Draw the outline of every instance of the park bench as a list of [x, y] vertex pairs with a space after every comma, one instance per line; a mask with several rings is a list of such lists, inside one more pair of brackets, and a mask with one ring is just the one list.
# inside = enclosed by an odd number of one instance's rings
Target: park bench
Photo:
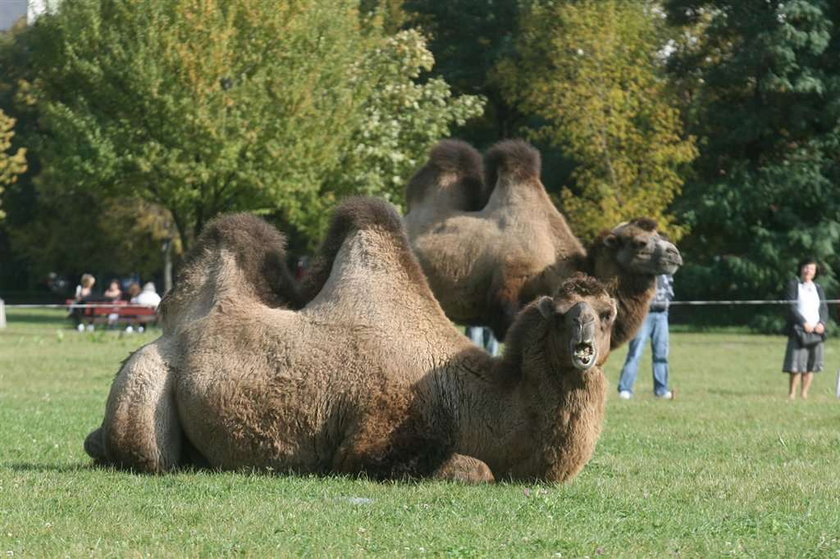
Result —
[[79, 316], [82, 323], [86, 325], [106, 324], [111, 325], [126, 325], [134, 327], [143, 326], [157, 321], [156, 308], [134, 304], [124, 301], [78, 303], [74, 299], [69, 299], [64, 302], [70, 310], [77, 308], [80, 312]]

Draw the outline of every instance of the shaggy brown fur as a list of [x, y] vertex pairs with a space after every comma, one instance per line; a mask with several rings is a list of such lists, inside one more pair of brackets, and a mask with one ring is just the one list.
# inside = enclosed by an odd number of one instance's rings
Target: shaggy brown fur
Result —
[[[174, 313], [182, 323], [189, 321], [184, 304], [195, 307], [200, 316], [214, 304], [218, 289], [227, 287], [248, 290], [241, 295], [247, 298], [253, 298], [272, 308], [300, 308], [305, 303], [299, 289], [286, 265], [285, 238], [277, 229], [260, 219], [248, 214], [233, 214], [209, 223], [193, 248], [186, 257], [179, 276], [179, 288], [171, 291], [162, 300], [158, 312], [165, 328]], [[238, 273], [242, 274], [242, 281], [237, 283], [219, 281], [218, 275], [227, 258], [233, 258]], [[209, 275], [207, 268], [213, 269]]]
[[375, 199], [353, 199], [335, 213], [323, 250], [322, 288], [300, 312], [270, 307], [249, 284], [254, 263], [242, 261], [237, 239], [253, 232], [246, 228], [230, 229], [223, 218], [201, 242], [176, 283], [162, 337], [130, 356], [112, 384], [102, 427], [89, 435], [84, 447], [96, 462], [158, 473], [196, 461], [220, 469], [263, 468], [276, 471], [362, 473], [376, 478], [433, 477], [476, 482], [504, 478], [561, 481], [575, 475], [591, 456], [602, 422], [606, 382], [600, 368], [607, 356], [615, 304], [600, 284], [587, 278], [571, 279], [555, 297], [543, 297], [524, 309], [512, 327], [505, 356], [493, 359], [453, 328], [429, 290], [393, 207]]
[[[565, 279], [578, 272], [589, 273], [608, 284], [619, 299], [620, 311], [613, 337], [613, 348], [623, 343], [640, 327], [655, 288], [655, 274], [672, 273], [682, 263], [676, 247], [659, 236], [652, 220], [634, 220], [600, 236], [587, 253], [554, 206], [540, 181], [540, 156], [534, 148], [521, 140], [508, 140], [495, 145], [485, 156], [485, 175], [492, 183], [493, 190], [485, 207], [479, 211], [462, 211], [446, 207], [445, 200], [411, 206], [405, 219], [410, 225], [422, 220], [423, 226], [408, 227], [412, 246], [446, 315], [457, 323], [490, 326], [498, 338], [502, 338], [521, 307], [538, 296], [552, 293]], [[425, 175], [419, 173], [412, 180], [413, 189], [418, 190]]]
[[[419, 206], [410, 207], [405, 219], [408, 224], [419, 222], [418, 213], [425, 222], [423, 226], [408, 226], [413, 248], [434, 292], [447, 314], [453, 321], [464, 324], [490, 325], [501, 340], [522, 304], [519, 295], [526, 281], [556, 263], [584, 257], [585, 252], [560, 213], [556, 211], [539, 179], [539, 153], [524, 141], [510, 140], [498, 144], [488, 151], [485, 176], [496, 177], [492, 193], [485, 207], [479, 211], [452, 211], [437, 204], [430, 208]], [[569, 267], [566, 277], [571, 276], [575, 268]]]
[[428, 162], [412, 177], [406, 188], [406, 198], [408, 213], [411, 217], [406, 216], [406, 225], [411, 236], [418, 234], [429, 224], [439, 220], [442, 213], [478, 210], [486, 204], [488, 194], [483, 176], [481, 155], [471, 145], [459, 140], [443, 140], [434, 146], [430, 152]]
[[612, 286], [611, 290], [618, 303], [619, 313], [612, 332], [612, 348], [617, 347], [633, 338], [647, 315], [650, 302], [655, 293], [655, 276], [662, 273], [673, 274], [682, 264], [682, 259], [677, 247], [658, 234], [656, 222], [648, 218], [637, 218], [618, 226], [611, 231], [602, 232], [590, 246], [584, 271]]

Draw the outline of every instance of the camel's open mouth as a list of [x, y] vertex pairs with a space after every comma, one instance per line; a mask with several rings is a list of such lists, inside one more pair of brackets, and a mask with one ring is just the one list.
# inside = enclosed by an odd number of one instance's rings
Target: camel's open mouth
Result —
[[661, 272], [659, 273], [673, 274], [679, 269], [682, 264], [682, 260], [679, 258], [664, 257], [659, 259], [658, 263], [658, 267]]
[[594, 364], [596, 355], [595, 349], [591, 343], [587, 342], [583, 342], [574, 345], [572, 349], [572, 360], [576, 368], [583, 369], [588, 369]]

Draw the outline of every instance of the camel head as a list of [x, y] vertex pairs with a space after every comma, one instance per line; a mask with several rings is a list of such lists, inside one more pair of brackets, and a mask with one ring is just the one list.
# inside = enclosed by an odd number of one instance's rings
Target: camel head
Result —
[[682, 257], [677, 247], [658, 232], [656, 222], [647, 218], [637, 218], [628, 222], [622, 223], [609, 232], [601, 237], [600, 241], [614, 256], [616, 262], [620, 268], [634, 273], [647, 275], [674, 274], [682, 264]]
[[543, 318], [549, 322], [548, 337], [548, 350], [551, 354], [552, 360], [558, 362], [564, 370], [570, 365], [579, 372], [584, 372], [603, 364], [609, 354], [612, 325], [617, 313], [616, 303], [602, 284], [593, 278], [579, 274], [565, 281], [554, 296], [544, 296], [536, 301], [536, 306]]

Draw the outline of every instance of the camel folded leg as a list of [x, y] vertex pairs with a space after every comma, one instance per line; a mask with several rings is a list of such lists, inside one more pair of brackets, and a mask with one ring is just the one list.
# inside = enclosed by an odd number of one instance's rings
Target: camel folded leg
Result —
[[465, 483], [493, 483], [495, 480], [494, 476], [488, 465], [479, 459], [470, 456], [459, 454], [454, 454], [445, 462], [432, 474], [431, 478], [449, 481], [455, 481]]
[[179, 422], [173, 395], [174, 380], [157, 342], [145, 346], [136, 352], [124, 363], [112, 385], [102, 426], [91, 433], [85, 441], [85, 450], [99, 464], [112, 465], [144, 472], [157, 473], [176, 468], [181, 461], [183, 435]]
[[[350, 430], [351, 434], [338, 450], [333, 462], [333, 470], [341, 473], [362, 474], [378, 479], [428, 478], [472, 483], [493, 482], [494, 478], [490, 468], [481, 460], [452, 452], [451, 427], [445, 422], [435, 425], [427, 421], [422, 414], [409, 408], [383, 406], [378, 408], [379, 413], [366, 415]], [[382, 413], [387, 408], [389, 413]]]

